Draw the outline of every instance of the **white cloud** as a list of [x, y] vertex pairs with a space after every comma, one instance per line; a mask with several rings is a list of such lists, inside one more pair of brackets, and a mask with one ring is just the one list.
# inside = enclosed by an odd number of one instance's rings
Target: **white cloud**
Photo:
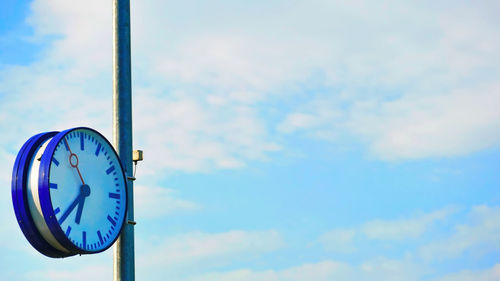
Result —
[[[29, 20], [35, 30], [35, 40], [48, 40], [49, 44], [38, 60], [27, 66], [7, 66], [0, 71], [0, 91], [8, 96], [7, 102], [2, 104], [0, 120], [8, 130], [18, 130], [13, 134], [9, 134], [15, 147], [25, 138], [42, 130], [55, 129], [59, 130], [79, 125], [92, 126], [110, 137], [111, 123], [111, 6], [98, 1], [81, 3], [70, 3], [55, 0], [50, 2], [36, 1], [31, 5], [32, 13]], [[134, 143], [144, 149], [149, 158], [142, 165], [146, 175], [163, 179], [165, 170], [174, 171], [208, 171], [216, 169], [229, 169], [242, 167], [250, 160], [268, 160], [270, 152], [279, 150], [280, 146], [271, 140], [268, 126], [261, 118], [259, 109], [252, 105], [263, 96], [261, 92], [241, 87], [227, 91], [218, 91], [213, 88], [199, 89], [203, 82], [189, 81], [182, 85], [168, 82], [171, 74], [155, 73], [165, 55], [173, 54], [160, 48], [153, 52], [149, 49], [139, 49], [133, 53], [149, 59], [135, 61], [134, 68]], [[6, 125], [13, 119], [30, 120], [21, 129]], [[159, 26], [148, 26], [143, 30], [146, 35], [151, 28], [157, 28], [159, 33], [163, 32]], [[145, 9], [156, 9], [154, 5], [160, 3], [151, 3]], [[186, 62], [184, 66], [178, 65], [179, 69], [193, 66]], [[192, 40], [213, 40], [196, 36]], [[184, 50], [184, 46], [178, 46], [178, 51]]]
[[324, 247], [327, 251], [343, 253], [348, 253], [353, 252], [357, 250], [355, 245], [354, 240], [356, 234], [356, 230], [352, 229], [335, 229], [325, 233], [320, 236], [319, 241]]
[[174, 190], [160, 187], [153, 187], [141, 185], [134, 186], [135, 219], [139, 221], [142, 219], [148, 219], [161, 217], [179, 211], [192, 211], [201, 208], [198, 204], [187, 200], [179, 199], [174, 197], [175, 192]]
[[361, 277], [352, 280], [364, 280], [369, 281], [376, 280], [397, 281], [401, 280], [410, 281], [417, 281], [421, 280], [423, 275], [427, 274], [427, 269], [423, 266], [407, 258], [397, 259], [391, 259], [380, 257], [362, 263], [359, 267]]
[[152, 241], [144, 254], [148, 259], [142, 262], [149, 268], [161, 263], [170, 265], [160, 270], [164, 276], [169, 276], [173, 280], [234, 280], [241, 281], [252, 280], [271, 281], [292, 280], [395, 281], [416, 281], [429, 280], [431, 275], [433, 281], [464, 280], [497, 280], [500, 273], [499, 266], [477, 270], [466, 270], [466, 268], [451, 268], [436, 275], [440, 263], [435, 260], [454, 259], [464, 254], [480, 257], [497, 250], [500, 243], [497, 238], [498, 229], [498, 207], [476, 206], [467, 215], [469, 223], [457, 225], [454, 233], [445, 234], [432, 227], [438, 223], [450, 224], [452, 214], [456, 214], [455, 208], [447, 208], [405, 219], [369, 221], [354, 228], [335, 229], [322, 235], [319, 240], [327, 250], [339, 253], [350, 253], [357, 250], [369, 253], [371, 249], [360, 249], [358, 242], [364, 241], [363, 247], [378, 240], [390, 242], [412, 239], [418, 241], [425, 233], [429, 239], [420, 240], [424, 245], [406, 249], [403, 256], [399, 258], [387, 258], [384, 251], [378, 251], [374, 257], [364, 255], [356, 261], [347, 262], [343, 260], [327, 260], [279, 269], [267, 269], [257, 270], [243, 267], [238, 269], [225, 270], [224, 265], [234, 264], [238, 260], [252, 259], [254, 255], [273, 253], [280, 249], [284, 243], [276, 231], [254, 232], [234, 231], [216, 234], [194, 233], [172, 237], [162, 241]]
[[[187, 4], [164, 1], [133, 1], [134, 127], [136, 131], [135, 145], [145, 150], [146, 160], [140, 164], [139, 171], [149, 177], [159, 178], [171, 171], [201, 171], [244, 167], [248, 161], [265, 160], [282, 147], [273, 139], [273, 120], [285, 115], [277, 133], [284, 134], [305, 131], [308, 136], [336, 141], [341, 136], [352, 135], [365, 141], [373, 153], [384, 159], [401, 159], [460, 155], [499, 145], [498, 120], [499, 86], [496, 82], [499, 40], [496, 15], [486, 3], [460, 8], [460, 3], [429, 4], [394, 1], [336, 3], [327, 1], [237, 4], [218, 2]], [[0, 158], [12, 160], [12, 155], [28, 137], [40, 131], [82, 125], [95, 127], [110, 136], [111, 108], [111, 3], [96, 0], [83, 2], [33, 1], [30, 21], [35, 31], [34, 39], [49, 44], [30, 66], [3, 66], [0, 72], [0, 123], [5, 132], [0, 142], [6, 151]], [[137, 261], [143, 273], [155, 267], [161, 277], [166, 272], [174, 275], [178, 267], [206, 269], [278, 250], [285, 244], [277, 231], [230, 231], [223, 233], [194, 232], [164, 239], [139, 240]], [[418, 280], [419, 274], [411, 261], [380, 258], [356, 265], [330, 260], [283, 269], [257, 271], [249, 269], [199, 275], [218, 280], [310, 280], [313, 275], [315, 280]], [[441, 211], [407, 219], [371, 221], [354, 229], [337, 229], [324, 235], [321, 240], [330, 249], [352, 250], [357, 236], [380, 240], [401, 240], [420, 237], [447, 215]], [[451, 258], [466, 252], [497, 248], [498, 240], [490, 233], [498, 233], [496, 208], [477, 207], [477, 221], [459, 226], [449, 242], [443, 241], [422, 247], [421, 255]], [[149, 185], [137, 188], [138, 210], [147, 210], [141, 216], [152, 217], [152, 207], [167, 201], [173, 209], [161, 209], [162, 216], [173, 210], [187, 210], [197, 207], [194, 203], [172, 197], [170, 190]], [[109, 275], [109, 268], [84, 266], [73, 271], [89, 279], [100, 277], [90, 275], [92, 270]], [[53, 279], [70, 279], [70, 271], [49, 270], [44, 272]], [[0, 235], [9, 236], [15, 226], [12, 218]], [[472, 276], [464, 271], [461, 276]]]
[[340, 137], [353, 136], [367, 144], [370, 151], [379, 158], [386, 160], [418, 159], [432, 157], [447, 157], [458, 156], [498, 146], [500, 142], [500, 134], [494, 129], [500, 125], [500, 114], [496, 107], [500, 102], [500, 83], [486, 83], [466, 88], [460, 87], [430, 92], [415, 92], [405, 94], [392, 100], [381, 97], [361, 97], [352, 96], [352, 100], [342, 101], [344, 97], [334, 98], [317, 97], [309, 103], [302, 105], [302, 109], [294, 113], [290, 113], [278, 126], [278, 130], [284, 133], [303, 132], [306, 136], [326, 140], [339, 141]]
[[385, 102], [368, 102], [355, 104], [351, 113], [353, 117], [348, 123], [352, 131], [361, 135], [369, 142], [371, 151], [383, 159], [409, 159], [461, 155], [496, 146], [500, 140], [500, 134], [493, 129], [500, 125], [499, 119], [500, 115], [495, 105], [500, 103], [500, 84], [491, 84], [485, 87], [481, 86], [465, 89], [457, 89], [444, 95], [428, 95], [406, 96], [395, 101]]
[[[224, 281], [251, 281], [255, 280], [264, 281], [295, 281], [310, 280], [321, 281], [332, 280], [332, 278], [346, 277], [353, 273], [352, 267], [344, 263], [326, 260], [318, 263], [311, 264], [307, 264], [282, 270], [253, 271], [253, 270], [244, 269], [228, 272], [216, 272], [205, 274], [187, 279], [187, 280]], [[354, 280], [349, 278], [344, 280]]]
[[[309, 75], [311, 64], [308, 60], [320, 61], [320, 54], [324, 54], [324, 46], [311, 42], [305, 42], [288, 37], [285, 42], [268, 38], [260, 38], [250, 34], [238, 34], [234, 32], [213, 31], [207, 35], [201, 35], [181, 41], [173, 53], [165, 52], [158, 53], [157, 61], [154, 70], [156, 75], [181, 83], [192, 83], [209, 87], [215, 89], [230, 91], [253, 91], [268, 92], [305, 79], [302, 75]], [[310, 51], [310, 49], [318, 50], [318, 52]]]
[[431, 228], [436, 222], [446, 219], [455, 211], [450, 208], [445, 209], [422, 215], [418, 217], [395, 220], [380, 220], [380, 219], [367, 222], [361, 227], [361, 231], [370, 239], [387, 240], [401, 240], [418, 238]]
[[113, 279], [113, 250], [109, 249], [101, 254], [76, 256], [60, 259], [56, 259], [48, 258], [37, 253], [37, 255], [29, 258], [24, 257], [22, 271], [18, 272], [14, 279], [22, 281], [36, 280], [45, 281], [58, 281], [73, 280], [77, 281], [90, 280], [101, 281]]
[[[365, 1], [336, 4], [319, 1], [311, 3], [276, 4], [281, 10], [279, 22], [272, 8], [261, 3], [235, 5], [219, 2], [199, 6], [205, 13], [191, 13], [182, 6], [153, 0], [132, 3], [134, 99], [134, 125], [137, 145], [147, 148], [150, 162], [144, 164], [150, 176], [164, 170], [202, 171], [243, 167], [251, 160], [265, 160], [282, 147], [271, 129], [276, 127], [279, 134], [305, 131], [308, 136], [335, 141], [346, 136], [364, 139], [373, 153], [384, 159], [401, 159], [461, 155], [497, 145], [500, 141], [497, 131], [499, 117], [494, 105], [498, 103], [498, 86], [487, 77], [499, 72], [494, 63], [499, 43], [495, 21], [479, 19], [487, 7], [476, 5], [470, 15], [459, 5], [452, 10], [409, 3], [402, 5], [396, 1], [385, 1], [386, 9]], [[111, 117], [111, 4], [98, 1], [75, 3], [52, 0], [32, 2], [29, 22], [35, 30], [34, 40], [49, 40], [49, 44], [37, 61], [27, 67], [6, 67], [0, 75], [0, 90], [14, 100], [4, 104], [2, 119], [21, 118], [36, 121], [11, 138], [17, 138], [45, 128], [61, 128], [83, 123], [109, 132]], [[277, 128], [263, 110], [277, 102], [284, 105], [285, 111], [268, 108], [275, 115], [286, 115]], [[304, 99], [305, 108], [296, 105], [295, 98]], [[328, 97], [318, 97], [314, 88]], [[180, 19], [167, 16], [182, 13]], [[298, 24], [296, 18], [310, 18]], [[234, 11], [245, 12], [236, 17]], [[366, 9], [379, 12], [367, 14]], [[207, 17], [211, 12], [219, 17]]]
[[203, 272], [209, 268], [219, 267], [237, 262], [259, 257], [264, 254], [278, 250], [284, 246], [284, 241], [279, 232], [273, 230], [265, 231], [247, 231], [233, 230], [228, 232], [214, 233], [192, 232], [164, 238], [162, 237], [151, 238], [146, 241], [142, 239], [138, 239], [137, 244], [137, 253], [136, 258], [138, 271], [137, 275], [145, 279], [153, 279], [159, 276], [170, 276], [175, 279], [196, 272]]
[[37, 280], [64, 281], [68, 280], [81, 281], [89, 280], [100, 281], [109, 280], [113, 278], [112, 264], [111, 263], [107, 264], [100, 264], [84, 265], [76, 269], [67, 270], [55, 268], [51, 270], [42, 271], [30, 272], [25, 275], [26, 280]]
[[500, 264], [496, 264], [492, 267], [487, 269], [481, 270], [464, 270], [459, 272], [448, 274], [444, 276], [433, 279], [433, 281], [479, 281], [477, 280], [484, 281], [496, 281], [500, 280]]
[[438, 222], [447, 220], [456, 210], [450, 207], [416, 216], [390, 220], [386, 219], [378, 219], [369, 221], [352, 228], [337, 228], [324, 233], [318, 238], [324, 249], [331, 252], [348, 253], [357, 251], [358, 247], [357, 243], [366, 239], [371, 243], [375, 240], [394, 242], [398, 241], [413, 240], [419, 239], [426, 233], [432, 233], [433, 228]]
[[176, 264], [190, 263], [211, 262], [223, 259], [225, 263], [234, 258], [274, 251], [284, 246], [284, 242], [280, 234], [276, 231], [244, 231], [234, 230], [229, 232], [217, 233], [210, 233], [194, 232], [166, 238], [158, 241], [144, 241], [146, 247], [153, 251], [147, 253], [147, 260], [143, 263], [147, 265], [167, 264], [171, 265]]
[[71, 66], [69, 73], [80, 80], [84, 80], [100, 72], [110, 73], [112, 60], [111, 54], [112, 40], [112, 20], [111, 15], [112, 7], [111, 2], [105, 2], [94, 0], [72, 3], [67, 1], [55, 0], [42, 1], [36, 0], [31, 3], [31, 13], [27, 20], [34, 29], [34, 40], [42, 41], [49, 39], [50, 45], [44, 52], [41, 60], [49, 67]]
[[209, 281], [213, 280], [222, 281], [251, 281], [255, 280], [264, 281], [301, 281], [305, 280], [326, 281], [334, 280], [351, 281], [398, 281], [402, 280], [409, 281], [415, 281], [420, 280], [423, 273], [422, 268], [407, 261], [392, 260], [383, 258], [377, 258], [356, 266], [347, 263], [330, 260], [327, 260], [316, 263], [308, 263], [301, 265], [280, 270], [270, 270], [256, 271], [244, 269], [227, 272], [214, 272], [193, 277], [186, 279], [191, 281], [198, 280], [204, 280]]
[[268, 160], [267, 154], [280, 149], [279, 145], [267, 140], [268, 133], [265, 125], [259, 118], [257, 109], [251, 106], [230, 104], [226, 105], [211, 104], [199, 99], [191, 97], [187, 94], [181, 98], [170, 95], [161, 97], [155, 93], [149, 94], [138, 92], [137, 104], [135, 112], [136, 118], [137, 145], [149, 148], [144, 154], [148, 157], [144, 162], [142, 170], [149, 174], [153, 174], [160, 169], [165, 170], [204, 171], [218, 169], [238, 168], [244, 166], [246, 161], [253, 160]]
[[[328, 252], [347, 253], [358, 251], [368, 253], [382, 245], [383, 249], [395, 242], [408, 241], [416, 242], [415, 246], [410, 244], [405, 247], [398, 245], [400, 253], [404, 253], [404, 259], [419, 266], [424, 270], [429, 270], [440, 265], [444, 261], [462, 260], [465, 256], [477, 259], [482, 259], [493, 253], [500, 251], [500, 239], [497, 234], [500, 233], [500, 207], [496, 206], [479, 205], [471, 208], [469, 212], [462, 214], [457, 213], [455, 208], [446, 208], [418, 216], [394, 220], [372, 220], [352, 228], [344, 228], [334, 229], [320, 236], [319, 241]], [[461, 276], [474, 276], [470, 271], [456, 273]], [[454, 223], [459, 215], [461, 216], [458, 224]], [[381, 241], [385, 244], [376, 244]], [[384, 255], [384, 251], [378, 254]]]
[[497, 206], [491, 207], [483, 205], [474, 207], [470, 212], [465, 223], [456, 225], [454, 232], [446, 239], [434, 241], [422, 247], [419, 251], [421, 256], [427, 260], [438, 260], [455, 259], [465, 254], [475, 256], [481, 256], [491, 252], [500, 251], [500, 238], [497, 233], [500, 233], [500, 207]]
[[307, 136], [320, 139], [334, 141], [338, 140], [341, 135], [346, 133], [342, 129], [346, 118], [344, 112], [340, 109], [338, 107], [334, 97], [320, 97], [304, 105], [306, 112], [292, 113], [287, 116], [283, 122], [278, 125], [278, 131], [285, 133], [290, 133], [303, 131], [307, 131]]
[[[363, 140], [373, 154], [385, 160], [416, 159], [430, 157], [445, 157], [462, 155], [498, 146], [500, 142], [500, 135], [494, 128], [498, 127], [499, 114], [495, 107], [500, 101], [500, 87], [495, 78], [500, 73], [500, 69], [495, 62], [500, 57], [493, 51], [500, 46], [496, 19], [490, 15], [491, 3], [473, 7], [458, 5], [446, 10], [439, 6], [430, 9], [424, 4], [405, 3], [405, 8], [392, 1], [386, 1], [386, 19], [382, 20], [376, 16], [363, 14], [365, 1], [359, 1], [338, 8], [347, 10], [349, 17], [345, 25], [349, 27], [350, 34], [330, 37], [337, 40], [331, 53], [333, 57], [324, 54], [325, 62], [331, 62], [317, 67], [332, 75], [327, 76], [333, 87], [327, 90], [321, 89], [316, 93], [309, 93], [312, 97], [307, 103], [299, 104], [294, 112], [288, 113], [278, 128], [285, 133], [301, 131], [309, 137], [338, 141], [343, 135]], [[351, 35], [357, 30], [351, 26], [353, 18], [372, 32], [360, 31], [366, 42], [356, 44]], [[404, 14], [408, 19], [401, 19], [397, 14]], [[333, 46], [331, 41], [325, 41], [322, 43]]]

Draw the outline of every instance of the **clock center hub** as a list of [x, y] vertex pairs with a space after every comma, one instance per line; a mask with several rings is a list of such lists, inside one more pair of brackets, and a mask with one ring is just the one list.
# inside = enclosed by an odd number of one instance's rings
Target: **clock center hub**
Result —
[[83, 197], [87, 197], [89, 196], [91, 192], [90, 187], [86, 184], [85, 184], [80, 187], [81, 196], [82, 195]]

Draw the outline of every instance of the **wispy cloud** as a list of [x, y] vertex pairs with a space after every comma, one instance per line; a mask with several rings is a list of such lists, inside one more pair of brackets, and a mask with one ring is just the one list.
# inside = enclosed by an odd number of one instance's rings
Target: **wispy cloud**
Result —
[[[363, 141], [373, 155], [385, 160], [400, 160], [458, 156], [498, 146], [500, 142], [500, 136], [493, 128], [498, 126], [498, 112], [493, 105], [498, 104], [500, 99], [500, 87], [493, 77], [498, 77], [500, 69], [494, 62], [499, 56], [493, 52], [493, 46], [500, 46], [496, 18], [480, 16], [488, 13], [491, 3], [473, 7], [456, 6], [446, 12], [439, 7], [429, 10], [406, 2], [404, 8], [390, 0], [385, 12], [392, 11], [385, 21], [378, 21], [376, 16], [367, 16], [361, 7], [368, 4], [361, 1], [339, 7], [339, 12], [346, 8], [349, 16], [345, 24], [351, 32], [358, 30], [350, 25], [356, 20], [370, 27], [371, 33], [362, 32], [365, 43], [357, 42], [351, 33], [335, 34], [336, 43], [322, 41], [333, 48], [323, 56], [330, 65], [320, 64], [316, 66], [327, 73], [324, 78], [332, 86], [309, 91], [309, 102], [297, 104], [295, 111], [288, 113], [277, 128], [284, 133], [301, 133], [308, 137], [337, 142], [347, 136]], [[418, 27], [407, 19], [426, 18], [425, 24]], [[397, 14], [404, 9], [407, 20], [392, 15]], [[400, 33], [401, 29], [407, 30], [406, 34]], [[387, 23], [391, 28], [382, 28]]]
[[144, 170], [150, 174], [162, 170], [207, 171], [217, 169], [240, 168], [249, 160], [268, 160], [268, 153], [279, 150], [280, 146], [267, 139], [268, 131], [265, 124], [258, 116], [258, 110], [245, 104], [237, 105], [233, 103], [225, 104], [214, 104], [206, 100], [212, 97], [201, 98], [195, 97], [187, 93], [183, 94], [160, 96], [158, 92], [149, 93], [141, 90], [137, 91], [136, 119], [137, 145], [148, 148], [148, 159], [144, 163]]
[[[332, 261], [324, 261], [313, 264], [306, 264], [295, 267], [279, 270], [256, 271], [245, 269], [228, 272], [214, 272], [193, 277], [186, 279], [192, 281], [197, 280], [216, 281], [248, 281], [252, 280], [269, 281], [278, 281], [313, 280], [322, 281], [331, 280], [336, 277], [338, 278], [347, 276], [352, 272], [352, 268], [348, 264]], [[342, 279], [345, 280], [353, 280], [351, 279]]]
[[493, 252], [500, 251], [500, 237], [497, 235], [500, 231], [500, 207], [496, 206], [491, 207], [483, 205], [474, 207], [470, 212], [467, 219], [464, 223], [456, 225], [453, 234], [445, 239], [435, 241], [424, 246], [420, 249], [420, 253], [423, 258], [427, 260], [438, 260], [455, 259], [465, 254], [476, 256], [481, 256]]
[[[306, 136], [334, 141], [347, 138], [362, 140], [374, 155], [383, 159], [407, 159], [461, 155], [499, 145], [500, 141], [496, 128], [500, 119], [495, 106], [499, 102], [498, 87], [492, 78], [500, 69], [493, 63], [498, 55], [495, 51], [500, 44], [495, 19], [480, 19], [479, 14], [489, 7], [478, 5], [473, 8], [476, 13], [463, 13], [468, 9], [459, 5], [450, 10], [439, 7], [430, 10], [414, 3], [401, 5], [392, 0], [381, 14], [367, 16], [364, 11], [373, 5], [362, 1], [338, 4], [322, 2], [288, 5], [282, 12], [282, 23], [278, 24], [271, 10], [259, 10], [260, 24], [256, 24], [250, 14], [237, 20], [228, 28], [223, 17], [231, 18], [231, 13], [220, 12], [216, 3], [203, 8], [223, 14], [202, 30], [192, 29], [183, 30], [181, 23], [157, 13], [163, 9], [175, 10], [179, 7], [153, 0], [133, 4], [134, 64], [134, 125], [137, 144], [152, 152], [146, 170], [154, 173], [159, 170], [208, 171], [215, 169], [242, 168], [248, 161], [269, 159], [273, 152], [284, 148], [279, 137], [295, 132], [305, 132]], [[48, 40], [49, 44], [34, 63], [26, 67], [6, 67], [0, 74], [0, 91], [18, 99], [2, 108], [6, 115], [38, 120], [34, 128], [55, 128], [82, 123], [110, 132], [111, 106], [111, 22], [110, 5], [97, 1], [82, 4], [53, 1], [33, 1], [29, 19], [38, 40]], [[310, 19], [297, 26], [297, 17]], [[209, 20], [204, 15], [196, 20]], [[22, 100], [31, 100], [28, 107]]]
[[[341, 140], [364, 144], [367, 150], [380, 159], [401, 160], [462, 155], [498, 146], [500, 142], [499, 125], [499, 52], [498, 5], [492, 1], [473, 4], [448, 2], [430, 4], [419, 1], [328, 1], [280, 2], [256, 1], [237, 4], [219, 1], [200, 3], [148, 0], [133, 2], [133, 73], [135, 146], [145, 150], [146, 159], [138, 168], [147, 180], [136, 186], [137, 216], [156, 219], [174, 212], [195, 210], [204, 204], [178, 198], [174, 190], [163, 188], [159, 183], [171, 172], [200, 172], [242, 168], [254, 161], [267, 161], [288, 147], [285, 138], [302, 135], [336, 144]], [[45, 47], [28, 66], [2, 65], [0, 71], [0, 124], [3, 129], [0, 158], [12, 162], [16, 152], [28, 137], [41, 131], [63, 129], [78, 125], [92, 126], [111, 137], [111, 3], [97, 0], [78, 2], [58, 0], [34, 0], [28, 21], [35, 31], [32, 40], [43, 42]], [[356, 262], [332, 260], [328, 257], [284, 265], [279, 269], [273, 264], [256, 269], [237, 263], [256, 256], [275, 254], [286, 247], [282, 233], [274, 230], [262, 231], [190, 232], [168, 237], [163, 234], [138, 237], [137, 252], [138, 273], [151, 279], [169, 275], [178, 279], [207, 280], [422, 280], [434, 262], [453, 259], [471, 253], [480, 255], [499, 248], [499, 240], [492, 234], [499, 233], [497, 207], [480, 206], [473, 209], [471, 219], [445, 234], [419, 242], [402, 257], [363, 257]], [[391, 244], [416, 241], [434, 231], [436, 225], [449, 219], [453, 211], [446, 209], [419, 215], [376, 219], [350, 228], [341, 226], [321, 235], [319, 240], [328, 254], [350, 254], [363, 250], [358, 242]], [[40, 275], [57, 280], [71, 279], [71, 271], [87, 279], [99, 279], [92, 271], [109, 276], [110, 270], [85, 260], [67, 271], [48, 266], [27, 278]], [[14, 219], [10, 216], [1, 232], [3, 250], [18, 242], [34, 254], [22, 238]], [[474, 274], [487, 280], [498, 278], [498, 265], [489, 269], [457, 272], [446, 276], [442, 280], [470, 280]], [[5, 189], [1, 201], [2, 216], [11, 215], [9, 196]], [[0, 174], [3, 184], [8, 187], [8, 174]], [[10, 239], [12, 232], [20, 235]]]
[[[500, 241], [497, 234], [500, 230], [499, 218], [500, 214], [498, 206], [479, 205], [472, 208], [467, 213], [459, 213], [456, 208], [446, 208], [418, 216], [394, 220], [374, 220], [349, 229], [335, 229], [320, 236], [319, 241], [326, 251], [338, 253], [351, 253], [357, 250], [362, 257], [360, 266], [363, 270], [373, 272], [372, 279], [367, 280], [383, 280], [383, 269], [407, 268], [397, 273], [401, 277], [394, 280], [407, 280], [412, 277], [416, 280], [429, 280], [426, 276], [433, 271], [433, 280], [497, 280], [499, 276], [498, 265], [488, 268], [492, 264], [481, 265], [481, 269], [467, 270], [467, 267], [453, 268], [443, 271], [437, 270], [443, 262], [451, 262], [470, 257], [479, 260], [500, 250]], [[400, 250], [400, 259], [387, 259], [382, 257], [390, 254], [390, 245], [403, 241], [409, 245]], [[370, 258], [374, 251], [380, 262], [377, 266], [373, 266], [373, 262]], [[457, 224], [456, 216], [462, 217]], [[378, 247], [378, 242], [383, 242], [382, 247]], [[414, 272], [410, 275], [405, 276], [409, 272]]]
[[138, 267], [144, 276], [149, 276], [170, 275], [175, 276], [180, 273], [184, 273], [204, 270], [211, 268], [229, 264], [239, 260], [245, 260], [278, 250], [285, 245], [284, 241], [280, 233], [274, 230], [264, 231], [247, 231], [233, 230], [228, 232], [216, 233], [192, 232], [170, 237], [158, 237], [147, 241], [139, 240], [137, 244], [140, 250], [138, 253]]
[[479, 280], [484, 281], [495, 281], [500, 280], [500, 264], [496, 263], [493, 267], [481, 270], [464, 270], [454, 273], [448, 274], [444, 276], [433, 279], [432, 281], [475, 281]]
[[44, 271], [30, 272], [25, 275], [26, 280], [48, 280], [55, 281], [59, 280], [61, 281], [70, 280], [81, 281], [90, 280], [101, 281], [108, 280], [112, 279], [113, 274], [112, 269], [108, 263], [107, 265], [101, 264], [95, 264], [91, 265], [85, 265], [77, 269], [67, 270], [56, 269]]
[[500, 139], [500, 135], [491, 129], [498, 126], [499, 114], [494, 105], [500, 103], [500, 84], [492, 83], [486, 86], [478, 85], [474, 88], [461, 88], [435, 95], [409, 95], [393, 101], [375, 102], [359, 102], [353, 107], [352, 118], [349, 122], [349, 127], [368, 141], [372, 152], [384, 159], [394, 160], [407, 159], [416, 159], [430, 157], [457, 156], [496, 146]]
[[23, 274], [19, 274], [14, 278], [17, 280], [27, 281], [29, 280], [54, 281], [73, 280], [77, 281], [90, 280], [103, 281], [113, 279], [113, 260], [112, 256], [113, 250], [110, 249], [103, 253], [98, 255], [88, 255], [76, 256], [71, 258], [57, 259], [51, 259], [40, 255], [25, 261], [30, 265], [25, 267], [24, 266]]
[[[134, 65], [134, 119], [136, 144], [145, 149], [150, 158], [143, 164], [149, 176], [157, 175], [161, 179], [164, 170], [205, 171], [243, 167], [247, 161], [268, 159], [269, 154], [280, 149], [279, 145], [270, 138], [269, 127], [260, 115], [260, 111], [253, 105], [264, 94], [247, 87], [238, 87], [228, 90], [223, 87], [205, 88], [202, 79], [197, 82], [198, 76], [188, 81], [172, 79], [174, 73], [162, 70], [165, 50], [152, 48], [157, 52], [139, 48], [134, 52], [138, 57], [149, 56], [155, 60], [138, 60]], [[103, 12], [112, 10], [108, 5], [97, 1], [93, 4], [66, 3], [62, 1], [50, 1], [46, 4], [35, 0], [31, 6], [32, 12], [29, 20], [35, 31], [35, 37], [50, 42], [36, 61], [27, 66], [7, 66], [0, 71], [0, 91], [9, 96], [9, 102], [2, 104], [1, 123], [13, 118], [33, 120], [27, 128], [21, 128], [17, 134], [10, 134], [14, 139], [36, 133], [40, 130], [61, 129], [77, 125], [91, 126], [102, 131], [109, 137], [111, 116], [111, 13]], [[195, 65], [184, 61], [180, 55], [180, 64], [166, 64], [176, 69], [176, 73], [182, 73], [183, 68], [190, 68]], [[216, 52], [206, 56], [209, 60], [217, 56]], [[213, 38], [198, 39], [199, 34], [192, 40], [212, 40]], [[230, 73], [233, 69], [220, 66]], [[145, 29], [160, 28], [147, 25]], [[93, 19], [92, 24], [88, 24], [89, 17]], [[142, 61], [150, 62], [146, 66]], [[214, 62], [210, 60], [206, 67]], [[178, 46], [181, 51], [185, 46]], [[190, 52], [186, 58], [192, 57]]]
[[425, 234], [433, 231], [436, 224], [446, 220], [457, 211], [455, 208], [445, 208], [440, 210], [415, 216], [396, 219], [378, 219], [369, 221], [355, 227], [349, 228], [343, 228], [333, 229], [323, 234], [319, 237], [319, 241], [326, 250], [331, 252], [348, 253], [357, 251], [359, 247], [358, 243], [361, 241], [370, 241], [371, 244], [377, 241], [397, 242], [401, 241], [416, 240], [420, 238]]
[[327, 251], [344, 253], [348, 253], [353, 252], [357, 250], [354, 239], [356, 234], [356, 229], [335, 229], [325, 233], [320, 236], [319, 241], [324, 247]]
[[396, 281], [400, 280], [413, 281], [421, 280], [423, 273], [419, 267], [407, 261], [402, 261], [378, 258], [356, 266], [351, 265], [347, 263], [331, 260], [327, 260], [316, 263], [308, 263], [280, 270], [269, 270], [257, 271], [245, 269], [227, 272], [214, 272], [185, 279], [190, 281], [199, 280], [205, 280], [210, 281], [214, 280], [227, 281], [231, 280], [244, 281], [258, 280], [261, 281], [298, 281], [309, 280], [326, 281], [333, 280], [356, 281]]
[[430, 230], [432, 226], [438, 222], [446, 219], [456, 211], [452, 208], [448, 208], [423, 215], [417, 217], [394, 220], [375, 220], [367, 222], [361, 227], [361, 231], [370, 239], [385, 240], [398, 240], [413, 239], [422, 236], [425, 232]]
[[163, 217], [172, 213], [183, 211], [191, 211], [201, 209], [200, 205], [187, 200], [179, 199], [174, 197], [175, 192], [174, 190], [161, 187], [154, 187], [143, 185], [136, 185], [134, 188], [135, 217], [137, 220]]

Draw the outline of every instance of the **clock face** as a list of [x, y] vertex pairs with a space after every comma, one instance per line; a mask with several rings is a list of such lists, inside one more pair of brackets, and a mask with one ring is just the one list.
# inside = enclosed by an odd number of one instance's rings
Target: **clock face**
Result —
[[105, 138], [97, 132], [88, 128], [75, 128], [58, 134], [50, 142], [45, 149], [41, 158], [39, 181], [40, 205], [48, 228], [55, 239], [66, 249], [83, 253], [101, 252], [113, 244], [120, 232], [125, 219], [127, 198], [125, 177], [121, 163], [113, 148]]

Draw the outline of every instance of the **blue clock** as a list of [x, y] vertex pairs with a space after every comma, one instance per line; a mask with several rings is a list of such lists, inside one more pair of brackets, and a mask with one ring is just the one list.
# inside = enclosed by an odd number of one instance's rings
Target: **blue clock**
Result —
[[65, 257], [78, 254], [89, 254], [101, 252], [109, 248], [118, 237], [124, 224], [127, 208], [127, 192], [126, 177], [119, 158], [112, 146], [101, 134], [90, 128], [80, 127], [58, 132], [42, 133], [31, 138], [25, 143], [18, 154], [13, 170], [12, 192], [15, 213], [22, 231], [29, 242], [37, 250], [48, 257]]

